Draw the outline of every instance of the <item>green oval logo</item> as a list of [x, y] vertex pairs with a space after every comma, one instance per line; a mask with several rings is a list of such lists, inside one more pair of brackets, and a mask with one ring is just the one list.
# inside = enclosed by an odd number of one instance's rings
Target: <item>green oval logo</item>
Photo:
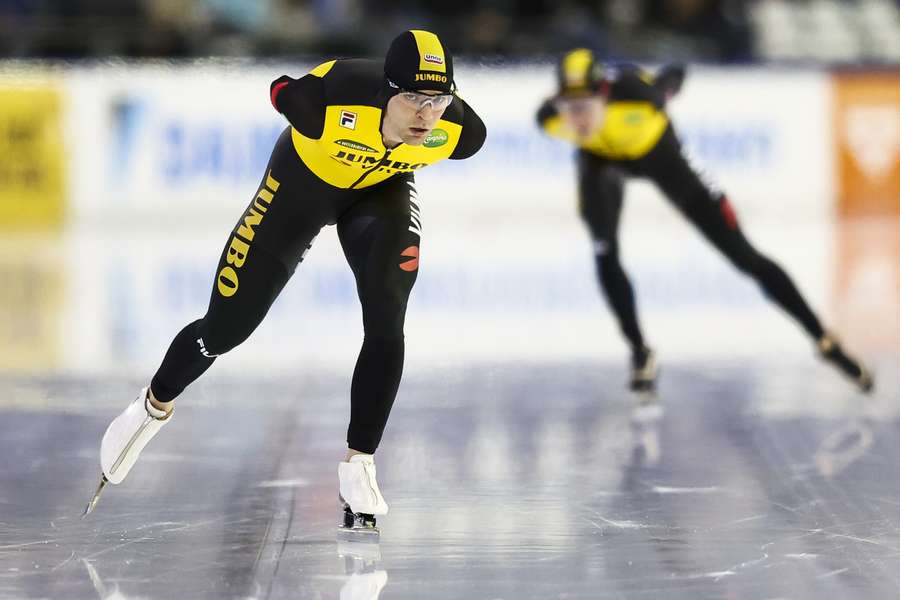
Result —
[[441, 146], [447, 143], [449, 136], [445, 130], [441, 129], [434, 129], [425, 139], [423, 144], [425, 147], [432, 148]]

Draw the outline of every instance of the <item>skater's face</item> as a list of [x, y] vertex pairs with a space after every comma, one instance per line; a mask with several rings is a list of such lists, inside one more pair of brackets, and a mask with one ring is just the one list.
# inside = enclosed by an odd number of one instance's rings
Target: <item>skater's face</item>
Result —
[[588, 96], [574, 96], [568, 97], [564, 96], [557, 100], [557, 105], [564, 120], [569, 128], [573, 130], [579, 138], [586, 138], [591, 136], [602, 124], [605, 106], [605, 102], [602, 97], [595, 95]]
[[437, 91], [425, 90], [421, 92], [408, 92], [404, 91], [395, 95], [388, 101], [382, 126], [382, 134], [385, 141], [388, 145], [395, 145], [400, 142], [417, 147], [422, 144], [443, 114], [452, 99], [452, 95], [442, 94]]

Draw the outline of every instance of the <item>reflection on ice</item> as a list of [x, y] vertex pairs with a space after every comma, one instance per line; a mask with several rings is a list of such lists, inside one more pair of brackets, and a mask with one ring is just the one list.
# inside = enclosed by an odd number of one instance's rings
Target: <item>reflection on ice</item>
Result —
[[381, 553], [379, 544], [359, 542], [338, 541], [337, 555], [344, 560], [344, 572], [350, 576], [340, 591], [340, 600], [377, 600], [388, 581], [388, 572], [381, 567]]

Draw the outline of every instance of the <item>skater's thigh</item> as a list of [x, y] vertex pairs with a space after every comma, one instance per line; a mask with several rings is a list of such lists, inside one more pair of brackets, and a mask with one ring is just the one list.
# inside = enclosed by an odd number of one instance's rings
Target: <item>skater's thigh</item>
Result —
[[611, 244], [616, 240], [623, 200], [625, 176], [624, 171], [616, 164], [581, 150], [577, 156], [579, 213], [589, 229], [594, 240], [601, 241]]
[[301, 162], [293, 148], [288, 128], [278, 140], [256, 193], [232, 230], [223, 250], [216, 270], [208, 311], [200, 324], [207, 350], [214, 355], [224, 352], [245, 340], [262, 320], [320, 230], [333, 216], [334, 190], [316, 178]]
[[303, 258], [321, 229], [327, 224], [335, 222], [338, 210], [345, 197], [353, 193], [332, 187], [321, 180], [304, 165], [294, 148], [288, 127], [277, 141], [256, 193], [234, 227], [233, 236], [244, 242], [253, 249], [262, 249], [279, 260], [291, 274]]
[[364, 321], [368, 331], [380, 326], [391, 332], [402, 326], [407, 300], [417, 276], [421, 235], [421, 216], [417, 194], [412, 176], [395, 177], [373, 190], [367, 197], [356, 203], [343, 213], [338, 220], [338, 232], [342, 247], [356, 279], [359, 297], [363, 305]]

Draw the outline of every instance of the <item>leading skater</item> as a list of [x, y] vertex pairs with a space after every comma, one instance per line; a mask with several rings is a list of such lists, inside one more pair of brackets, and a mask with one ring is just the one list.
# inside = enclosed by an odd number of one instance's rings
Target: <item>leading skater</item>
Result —
[[452, 57], [435, 33], [410, 29], [394, 39], [383, 62], [363, 59], [330, 60], [299, 79], [283, 76], [271, 83], [269, 99], [289, 124], [276, 143], [258, 191], [229, 236], [218, 265], [207, 313], [178, 332], [148, 387], [108, 426], [101, 443], [102, 483], [84, 514], [93, 508], [105, 483], [121, 484], [149, 440], [173, 417], [174, 400], [212, 365], [216, 358], [245, 341], [261, 321], [324, 225], [336, 225], [343, 251], [355, 277], [362, 309], [364, 338], [352, 379], [348, 450], [338, 469], [340, 497], [343, 503], [345, 527], [377, 532], [374, 516], [386, 514], [389, 509], [378, 487], [373, 456], [381, 439], [400, 382], [404, 358], [404, 321], [408, 298], [417, 276], [422, 223], [413, 172], [444, 159], [465, 159], [477, 153], [486, 138], [486, 127], [471, 107], [455, 94]]
[[638, 391], [653, 390], [657, 372], [654, 352], [648, 347], [638, 322], [634, 292], [620, 261], [617, 234], [624, 193], [624, 184], [630, 176], [648, 178], [701, 233], [741, 271], [756, 280], [766, 296], [793, 317], [812, 338], [821, 357], [839, 369], [865, 392], [872, 390], [873, 377], [860, 361], [845, 352], [835, 336], [827, 332], [785, 271], [773, 261], [762, 254], [746, 239], [726, 195], [707, 186], [687, 161], [665, 109], [667, 100], [680, 90], [685, 71], [679, 66], [664, 68], [655, 77], [635, 67], [604, 68], [588, 49], [576, 49], [564, 55], [558, 67], [558, 93], [544, 102], [537, 114], [539, 126], [547, 133], [576, 145], [580, 213], [593, 238], [598, 279], [631, 350], [631, 389]]

